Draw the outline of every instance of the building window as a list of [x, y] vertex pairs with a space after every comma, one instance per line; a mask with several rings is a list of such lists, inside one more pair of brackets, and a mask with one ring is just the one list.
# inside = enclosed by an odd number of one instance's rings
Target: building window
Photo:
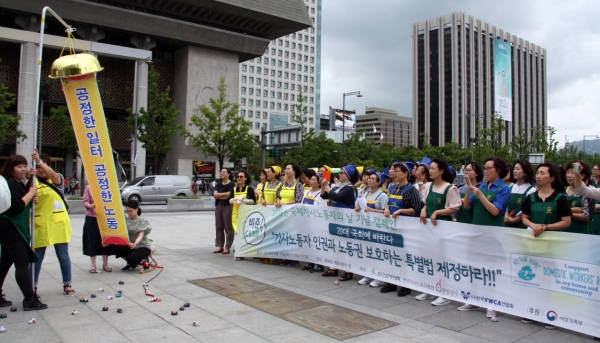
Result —
[[254, 111], [250, 110], [248, 112], [248, 117], [251, 118], [252, 118], [253, 114], [253, 112]]
[[305, 74], [304, 78], [304, 82], [308, 82], [308, 78]]
[[246, 113], [246, 110], [242, 109], [241, 111], [240, 109], [240, 113], [242, 117], [244, 117]]
[[268, 68], [264, 68], [264, 75], [268, 75], [269, 71], [269, 69]]
[[267, 108], [268, 106], [268, 102], [267, 101], [263, 101], [263, 108]]
[[261, 67], [257, 67], [256, 70], [257, 74], [261, 74], [262, 70], [262, 68]]
[[247, 69], [247, 65], [246, 64], [242, 64], [242, 70], [244, 73]]
[[270, 93], [270, 97], [273, 98], [275, 98], [275, 91], [271, 91]]
[[[263, 119], [267, 119], [268, 114], [266, 113], [268, 112], [263, 112]], [[266, 124], [265, 125], [266, 127]]]
[[264, 79], [263, 84], [264, 86], [268, 86], [268, 79]]
[[248, 99], [248, 106], [253, 106], [254, 105], [253, 100], [254, 99]]
[[243, 75], [241, 78], [241, 82], [244, 83], [246, 83], [246, 76]]
[[291, 38], [295, 39], [296, 38], [296, 34], [294, 33], [292, 33]]
[[302, 34], [298, 34], [298, 38], [301, 42], [303, 35]]
[[296, 55], [295, 53], [292, 53], [291, 56], [292, 59], [295, 59]]
[[256, 78], [256, 84], [259, 85], [261, 84], [261, 78]]
[[308, 66], [306, 65], [304, 65], [304, 72], [308, 72]]
[[304, 92], [306, 93], [308, 91], [307, 86], [304, 86], [303, 89]]
[[246, 99], [245, 98], [241, 98], [240, 101], [241, 105], [245, 105], [246, 103]]
[[[291, 88], [290, 88], [292, 91], [295, 90], [295, 84], [292, 83], [291, 86]], [[292, 97], [291, 100], [293, 100], [293, 95], [290, 96]]]
[[282, 76], [282, 71], [278, 71], [277, 74], [277, 75], [280, 79]]
[[276, 64], [276, 60], [275, 59], [271, 59], [271, 66], [275, 66]]
[[283, 56], [283, 51], [282, 50], [278, 50], [278, 56]]
[[304, 61], [307, 62], [308, 62], [308, 55], [304, 55]]
[[312, 125], [313, 125], [313, 118], [308, 118], [309, 124]]
[[263, 123], [263, 126], [262, 126], [266, 131], [267, 127], [267, 123]]
[[241, 94], [246, 94], [246, 87], [241, 87]]
[[274, 55], [276, 54], [276, 49], [272, 48], [271, 50], [271, 54]]
[[256, 95], [260, 97], [261, 95], [261, 89], [256, 89]]
[[278, 67], [282, 67], [283, 63], [282, 64], [282, 60], [278, 60], [278, 64], [277, 62]]
[[[311, 27], [310, 29], [310, 33], [313, 33], [314, 35], [315, 31], [314, 27]], [[314, 1], [313, 2], [314, 4]]]
[[260, 111], [256, 111], [256, 118], [260, 118]]
[[271, 76], [275, 76], [276, 69], [275, 71], [275, 69], [271, 69]]
[[277, 103], [277, 109], [280, 110], [282, 109], [282, 104], [281, 103]]
[[310, 73], [314, 73], [314, 67], [310, 67]]
[[314, 47], [311, 47], [310, 50], [311, 53], [314, 53]]
[[310, 87], [310, 93], [313, 94], [314, 92], [314, 87]]
[[254, 77], [249, 77], [249, 84], [254, 84]]
[[289, 51], [286, 51], [285, 53], [285, 57], [288, 58], [289, 58]]
[[293, 94], [290, 95], [290, 100], [293, 101], [295, 101], [295, 95]]
[[275, 87], [275, 80], [271, 80], [271, 87]]
[[314, 108], [312, 107], [309, 108], [309, 113], [312, 114], [314, 113]]
[[314, 57], [310, 57], [310, 62], [313, 63], [314, 63]]
[[314, 83], [314, 77], [310, 77], [310, 83]]
[[305, 35], [304, 39], [305, 43], [306, 41], [307, 43], [309, 38], [308, 35]]
[[301, 52], [302, 48], [302, 44], [298, 44], [298, 50], [300, 50]]
[[260, 129], [260, 123], [258, 122], [255, 123], [255, 128], [258, 129]]
[[264, 64], [267, 64], [268, 66], [269, 62], [269, 58], [265, 57], [264, 60]]
[[291, 63], [291, 69], [294, 70], [295, 70], [295, 69], [296, 64], [295, 63]]
[[277, 92], [277, 99], [282, 99], [282, 92]]
[[277, 88], [282, 88], [282, 82], [278, 81], [280, 82], [277, 82]]
[[253, 95], [254, 89], [253, 88], [249, 88], [248, 90], [248, 94], [251, 95]]
[[249, 72], [252, 73], [254, 73], [254, 66], [250, 66], [249, 68]]
[[255, 59], [256, 63], [261, 63], [261, 57], [258, 57]]
[[312, 104], [314, 103], [314, 98], [312, 97], [309, 98], [309, 103]]
[[281, 39], [278, 40], [278, 45], [281, 46], [283, 45], [283, 40]]
[[288, 48], [289, 48], [289, 44], [290, 46], [289, 42], [290, 43], [287, 39], [285, 42], [285, 47]]
[[310, 39], [312, 44], [313, 43], [314, 45], [315, 42], [314, 37], [311, 37]]
[[286, 68], [289, 68], [289, 62], [286, 61], [284, 64], [285, 69]]
[[288, 104], [284, 104], [284, 110], [287, 111], [288, 109]]
[[305, 45], [304, 47], [304, 51], [307, 52], [308, 52], [308, 45]]
[[273, 109], [275, 108], [275, 103], [274, 102], [270, 102], [270, 108]]
[[287, 79], [289, 78], [289, 72], [285, 72], [284, 74], [284, 78]]
[[264, 90], [263, 92], [263, 96], [266, 97], [268, 96], [268, 90]]
[[[296, 43], [292, 43], [292, 49], [295, 49], [296, 47]], [[294, 58], [294, 54], [292, 52], [292, 58]]]
[[315, 9], [313, 6], [311, 9], [311, 14], [314, 14], [315, 13]]
[[289, 85], [286, 81], [284, 84], [284, 89], [288, 89], [289, 87]]

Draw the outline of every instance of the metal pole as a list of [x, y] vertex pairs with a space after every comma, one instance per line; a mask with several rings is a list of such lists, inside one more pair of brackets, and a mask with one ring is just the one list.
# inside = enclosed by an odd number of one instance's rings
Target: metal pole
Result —
[[345, 99], [346, 95], [344, 92], [343, 97], [343, 103], [342, 122], [343, 128], [342, 130], [343, 134], [342, 139], [342, 149], [341, 164], [340, 168], [344, 166], [344, 162], [345, 144]]
[[132, 171], [131, 180], [135, 180], [137, 169], [137, 152], [138, 130], [138, 100], [139, 78], [139, 69], [140, 63], [136, 59], [135, 78], [136, 82], [135, 83], [135, 100], [134, 111], [135, 115], [134, 128], [134, 144], [132, 160], [134, 162]]
[[261, 169], [264, 169], [265, 167], [265, 160], [266, 140], [266, 131], [264, 127], [261, 130]]
[[42, 152], [43, 130], [43, 111], [44, 101], [43, 98], [40, 102], [39, 121], [39, 133], [38, 148], [38, 152], [41, 156]]
[[[38, 50], [38, 55], [36, 77], [36, 84], [37, 82], [35, 101], [36, 103], [34, 107], [35, 112], [34, 114], [34, 118], [38, 119], [40, 114], [40, 89], [41, 77], [42, 57], [44, 40], [45, 24], [46, 12], [48, 12], [54, 16], [67, 30], [74, 30], [48, 6], [45, 6], [42, 11], [40, 25], [40, 32]], [[34, 244], [35, 214], [35, 204], [31, 202], [30, 225], [30, 245], [33, 249]], [[38, 120], [35, 120], [34, 129], [34, 138], [33, 136], [34, 146], [37, 142], [38, 136]], [[32, 287], [35, 288], [34, 273], [34, 263], [31, 264]], [[36, 182], [36, 177], [34, 176], [33, 180], [34, 184], [31, 187], [36, 187], [35, 180]], [[32, 165], [36, 162], [33, 160]], [[41, 148], [41, 141], [40, 146]]]

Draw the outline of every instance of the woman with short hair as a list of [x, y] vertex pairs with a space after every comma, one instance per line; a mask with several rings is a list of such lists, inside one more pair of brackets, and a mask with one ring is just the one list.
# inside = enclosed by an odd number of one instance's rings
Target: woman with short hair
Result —
[[568, 164], [566, 168], [567, 171], [566, 175], [568, 186], [566, 187], [564, 192], [572, 212], [571, 224], [569, 228], [561, 231], [575, 233], [590, 234], [590, 224], [594, 218], [595, 212], [595, 200], [576, 194], [573, 189], [574, 179], [574, 167], [577, 163], [580, 167], [580, 174], [584, 183], [588, 182], [590, 175], [590, 169], [586, 162], [580, 161], [573, 161]]
[[[229, 201], [233, 205], [232, 212], [232, 225], [234, 232], [234, 237], [237, 232], [238, 220], [239, 207], [243, 204], [256, 205], [256, 200], [255, 193], [251, 185], [251, 181], [249, 173], [245, 170], [241, 170], [237, 172], [237, 185], [232, 192], [232, 195]], [[234, 257], [235, 261], [243, 260], [243, 257]]]
[[534, 175], [533, 168], [530, 163], [526, 160], [519, 159], [514, 163], [513, 174], [512, 174], [515, 180], [511, 187], [511, 192], [504, 219], [506, 226], [517, 228], [526, 228], [522, 223], [522, 215], [521, 208], [524, 201], [527, 196], [535, 191], [535, 187], [533, 187]]
[[216, 208], [215, 212], [216, 222], [216, 235], [215, 246], [218, 248], [212, 252], [216, 253], [229, 254], [234, 237], [234, 231], [232, 225], [232, 214], [233, 208], [229, 201], [231, 199], [234, 187], [234, 183], [232, 181], [232, 171], [228, 168], [222, 168], [220, 172], [220, 182], [216, 185], [214, 195]]

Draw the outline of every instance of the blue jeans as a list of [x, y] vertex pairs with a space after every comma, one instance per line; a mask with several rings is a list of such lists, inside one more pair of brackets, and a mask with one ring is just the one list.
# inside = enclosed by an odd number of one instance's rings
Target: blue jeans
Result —
[[[71, 284], [71, 263], [68, 251], [68, 243], [62, 243], [53, 245], [59, 262], [62, 275], [63, 283], [65, 285]], [[42, 263], [45, 257], [46, 247], [35, 248], [35, 253], [38, 258], [38, 262], [35, 263], [34, 268], [34, 282], [37, 286], [39, 276], [41, 269]]]

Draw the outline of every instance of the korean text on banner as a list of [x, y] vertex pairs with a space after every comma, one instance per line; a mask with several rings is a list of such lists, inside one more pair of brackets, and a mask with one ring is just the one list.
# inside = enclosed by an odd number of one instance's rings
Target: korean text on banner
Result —
[[98, 222], [101, 233], [103, 244], [128, 245], [129, 241], [114, 161], [106, 121], [100, 96], [95, 73], [80, 76], [61, 79], [74, 129], [80, 153], [95, 203]]
[[419, 218], [409, 217], [386, 218], [382, 214], [327, 207], [296, 204], [281, 207], [241, 205], [238, 223], [236, 256], [298, 260], [325, 265], [456, 301], [466, 303], [600, 337], [600, 323], [597, 319], [600, 315], [600, 267], [598, 261], [600, 254], [600, 236], [559, 232], [545, 232], [536, 238], [531, 230], [465, 224], [438, 220], [436, 225], [419, 223]]

